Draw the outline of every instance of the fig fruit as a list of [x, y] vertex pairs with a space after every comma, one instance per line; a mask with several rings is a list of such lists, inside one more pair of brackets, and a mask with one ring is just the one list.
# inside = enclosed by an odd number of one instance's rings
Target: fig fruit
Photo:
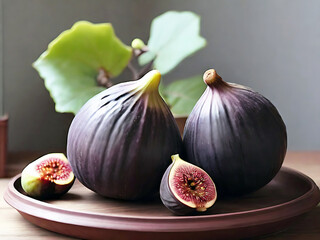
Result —
[[160, 73], [156, 70], [152, 70], [139, 80], [120, 83], [109, 88], [92, 98], [82, 107], [73, 120], [69, 129], [67, 144], [67, 155], [74, 173], [78, 180], [85, 186], [103, 196], [117, 199], [132, 200], [150, 198], [159, 191], [162, 174], [170, 164], [170, 156], [181, 151], [182, 141], [178, 128], [170, 110], [158, 92], [158, 87], [161, 77]]
[[24, 191], [30, 196], [35, 198], [44, 199], [53, 198], [58, 197], [66, 193], [72, 186], [74, 182], [75, 178], [70, 165], [67, 159], [64, 154], [60, 153], [52, 153], [43, 156], [27, 165], [22, 172], [21, 177], [21, 185]]
[[160, 187], [160, 197], [164, 205], [175, 214], [182, 215], [193, 214], [206, 211], [209, 208], [215, 203], [217, 196], [216, 188], [214, 183], [208, 174], [200, 168], [181, 159], [178, 154], [172, 156], [173, 163], [169, 166], [163, 176]]
[[279, 113], [276, 108], [268, 99], [256, 92], [244, 86], [226, 82], [217, 74], [215, 70], [211, 69], [204, 73], [204, 81], [207, 85], [206, 90], [196, 104], [188, 118], [186, 124], [184, 131], [183, 140], [186, 151], [184, 157], [189, 161], [205, 170], [214, 179], [219, 195], [240, 195], [254, 191], [266, 185], [277, 173], [282, 165], [286, 153], [287, 143], [287, 138], [286, 127]]

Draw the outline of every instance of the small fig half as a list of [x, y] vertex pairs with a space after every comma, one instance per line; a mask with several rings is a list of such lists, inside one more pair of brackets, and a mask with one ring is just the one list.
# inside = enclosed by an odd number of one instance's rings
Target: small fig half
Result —
[[181, 159], [178, 154], [171, 156], [173, 162], [167, 169], [162, 178], [160, 189], [160, 197], [164, 205], [175, 214], [180, 215], [194, 214], [205, 211], [215, 203], [217, 196], [216, 188], [214, 182], [206, 172], [200, 168]]
[[70, 165], [67, 159], [64, 154], [60, 153], [52, 153], [43, 156], [27, 165], [22, 172], [21, 177], [21, 185], [23, 189], [29, 196], [40, 199], [45, 199], [58, 197], [66, 193], [72, 186], [74, 182], [75, 178]]

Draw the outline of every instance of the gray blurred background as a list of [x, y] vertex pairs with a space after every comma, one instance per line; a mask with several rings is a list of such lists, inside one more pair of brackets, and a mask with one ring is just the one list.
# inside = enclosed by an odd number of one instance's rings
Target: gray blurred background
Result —
[[47, 49], [47, 45], [63, 31], [70, 28], [77, 20], [86, 20], [97, 23], [104, 22], [112, 22], [118, 37], [129, 46], [133, 38], [138, 37], [147, 42], [152, 19], [168, 10], [189, 10], [201, 15], [201, 33], [207, 40], [207, 47], [181, 63], [176, 70], [165, 77], [167, 81], [203, 73], [206, 69], [214, 67], [225, 80], [249, 86], [270, 99], [278, 109], [287, 125], [289, 145], [289, 150], [320, 150], [320, 93], [319, 67], [320, 63], [320, 0], [270, 0], [266, 1], [250, 0], [198, 0], [153, 1], [111, 0], [2, 0], [2, 7], [2, 75], [4, 82], [4, 109], [9, 115], [9, 151], [52, 151], [65, 149], [67, 130], [74, 115], [55, 113], [53, 102], [44, 86], [43, 81], [31, 66], [41, 53]]

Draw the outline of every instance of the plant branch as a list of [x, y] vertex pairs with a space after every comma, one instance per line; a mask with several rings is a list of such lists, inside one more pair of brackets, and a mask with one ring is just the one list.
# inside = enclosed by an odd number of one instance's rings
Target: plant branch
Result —
[[130, 61], [127, 66], [128, 68], [131, 72], [133, 80], [135, 80], [139, 79], [149, 71], [152, 69], [152, 64], [153, 66], [154, 59], [144, 66], [140, 71], [134, 66], [133, 61], [136, 61], [139, 56], [140, 56], [149, 50], [147, 46], [145, 46], [140, 49], [133, 48], [133, 55]]
[[110, 82], [110, 77], [108, 73], [104, 68], [100, 68], [98, 73], [97, 80], [98, 85], [101, 86], [108, 88], [112, 86], [113, 85], [111, 81]]
[[132, 74], [133, 80], [135, 80], [139, 79], [139, 74], [137, 70], [133, 65], [131, 61], [130, 61], [128, 65], [128, 67]]
[[152, 60], [141, 69], [138, 75], [138, 79], [145, 75], [145, 74], [151, 70], [152, 70], [152, 67], [155, 59]]

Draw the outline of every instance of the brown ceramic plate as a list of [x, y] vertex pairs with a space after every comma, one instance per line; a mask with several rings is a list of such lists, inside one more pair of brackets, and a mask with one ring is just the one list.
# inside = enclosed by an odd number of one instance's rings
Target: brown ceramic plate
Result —
[[26, 196], [21, 187], [19, 175], [12, 179], [4, 196], [5, 200], [23, 216], [29, 221], [39, 226], [55, 232], [84, 239], [142, 239], [172, 239], [176, 240], [183, 239], [223, 239], [252, 237], [281, 230], [286, 227], [299, 216], [315, 207], [320, 202], [320, 193], [318, 187], [309, 177], [288, 168], [282, 168], [278, 174], [267, 186], [252, 194], [237, 198], [220, 200], [204, 215], [198, 216], [174, 216], [164, 207], [158, 199], [151, 202], [129, 202], [112, 200], [101, 197], [87, 189], [77, 181], [68, 193], [58, 200], [42, 201], [36, 200]]

